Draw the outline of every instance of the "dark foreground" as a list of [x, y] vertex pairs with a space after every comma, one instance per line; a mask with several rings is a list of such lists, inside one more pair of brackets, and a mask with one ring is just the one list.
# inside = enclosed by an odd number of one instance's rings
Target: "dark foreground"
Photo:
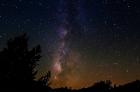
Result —
[[114, 85], [113, 87], [110, 81], [101, 81], [97, 83], [96, 83], [92, 86], [87, 88], [83, 88], [78, 90], [73, 90], [69, 88], [65, 87], [66, 88], [61, 88], [53, 89], [48, 86], [47, 86], [43, 85], [45, 86], [39, 84], [39, 82], [35, 82], [33, 86], [32, 84], [32, 87], [27, 87], [26, 84], [24, 88], [23, 86], [13, 87], [11, 84], [11, 87], [7, 88], [2, 88], [1, 87], [0, 92], [140, 92], [140, 80], [136, 80], [136, 81], [123, 85], [116, 86]]

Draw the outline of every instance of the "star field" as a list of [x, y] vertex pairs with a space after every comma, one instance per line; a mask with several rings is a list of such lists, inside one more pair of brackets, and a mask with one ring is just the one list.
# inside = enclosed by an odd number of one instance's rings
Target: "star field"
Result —
[[86, 87], [92, 85], [94, 82], [107, 79], [111, 80], [116, 84], [123, 84], [140, 78], [140, 15], [140, 2], [137, 0], [0, 0], [0, 50], [5, 47], [5, 42], [9, 39], [24, 33], [27, 33], [29, 37], [29, 43], [30, 47], [40, 44], [42, 49], [42, 57], [39, 66], [37, 67], [38, 71], [37, 78], [45, 74], [50, 69], [52, 73], [52, 77], [51, 79], [52, 83], [51, 87], [62, 87], [69, 86], [67, 87], [77, 88]]

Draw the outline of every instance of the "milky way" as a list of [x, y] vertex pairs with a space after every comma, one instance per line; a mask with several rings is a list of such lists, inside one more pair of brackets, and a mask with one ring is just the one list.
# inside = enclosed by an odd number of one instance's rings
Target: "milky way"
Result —
[[58, 87], [65, 87], [80, 88], [90, 86], [96, 82], [102, 80], [112, 80], [113, 83], [118, 84], [123, 84], [140, 78], [140, 16], [140, 9], [139, 0], [0, 0], [0, 49], [6, 48], [6, 42], [9, 38], [13, 38], [22, 34], [26, 32], [29, 37], [29, 49], [37, 45], [41, 45], [42, 53], [42, 57], [40, 60], [39, 64], [36, 68], [38, 71], [36, 78], [37, 79], [46, 74], [46, 72], [50, 70], [52, 75], [51, 78], [51, 87], [55, 88]]
[[64, 8], [64, 4], [63, 0], [60, 0], [59, 4], [58, 5], [58, 9], [57, 13], [58, 11], [57, 18], [60, 25], [57, 27], [56, 32], [58, 36], [58, 40], [57, 41], [58, 45], [56, 46], [58, 46], [56, 50], [55, 52], [54, 50], [53, 61], [52, 69], [51, 69], [54, 74], [54, 79], [57, 79], [58, 75], [62, 72], [63, 72], [63, 69], [62, 64], [64, 63], [65, 51], [66, 45], [65, 47], [66, 42], [65, 44], [65, 38], [67, 34], [67, 29], [63, 28], [65, 27], [63, 26], [66, 21], [65, 16], [67, 15], [65, 13], [61, 13], [65, 10], [63, 10]]
[[[72, 25], [71, 20], [69, 20], [70, 18], [70, 14], [71, 10], [69, 10], [71, 6], [72, 8], [73, 6], [73, 11], [74, 9], [77, 14], [76, 15], [74, 14], [73, 18], [71, 17], [72, 19], [77, 20], [78, 20], [76, 24], [81, 25], [82, 25], [83, 21], [81, 21], [80, 16], [84, 14], [81, 9], [82, 9], [81, 4], [83, 3], [79, 3], [78, 4], [79, 0], [77, 1], [77, 5], [75, 4], [73, 4], [69, 1], [64, 0], [60, 0], [58, 5], [57, 14], [56, 12], [57, 20], [58, 24], [59, 24], [57, 28], [56, 27], [56, 32], [58, 36], [58, 40], [57, 41], [58, 45], [57, 49], [54, 53], [53, 58], [52, 72], [54, 75], [53, 74], [54, 79], [58, 79], [58, 76], [62, 74], [68, 75], [64, 73], [67, 72], [65, 71], [70, 72], [73, 70], [74, 66], [78, 66], [76, 65], [79, 60], [77, 57], [78, 57], [78, 54], [74, 53], [76, 52], [74, 51], [68, 46], [69, 42], [69, 40], [67, 40], [68, 36], [71, 35], [71, 32], [74, 31]], [[67, 77], [64, 78], [68, 81], [69, 81], [69, 78]], [[71, 73], [69, 73], [68, 76], [71, 76]], [[75, 6], [79, 5], [79, 7], [78, 8]], [[72, 55], [77, 55], [75, 56]], [[69, 39], [71, 39], [70, 37]], [[76, 70], [76, 67], [75, 68]]]
[[64, 45], [67, 44], [65, 42], [65, 38], [67, 34], [67, 30], [62, 27], [61, 26], [58, 30], [58, 47], [54, 54], [54, 58], [53, 56], [54, 60], [53, 61], [54, 63], [52, 67], [54, 69], [52, 69], [55, 75], [55, 78], [57, 78], [57, 75], [61, 73], [63, 71], [62, 64], [64, 63], [64, 59], [66, 54], [66, 48], [68, 48]]

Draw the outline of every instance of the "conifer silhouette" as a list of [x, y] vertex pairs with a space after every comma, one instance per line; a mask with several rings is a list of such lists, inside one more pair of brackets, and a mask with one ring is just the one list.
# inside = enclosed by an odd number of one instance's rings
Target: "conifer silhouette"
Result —
[[35, 69], [35, 68], [38, 64], [38, 60], [39, 61], [41, 57], [40, 52], [41, 54], [41, 49], [39, 45], [34, 48], [30, 50], [29, 51], [28, 43], [28, 39], [26, 34], [16, 37], [13, 39], [8, 40], [7, 45], [7, 47], [3, 49], [0, 53], [0, 83], [1, 87], [0, 88], [8, 89], [9, 88], [14, 90], [20, 88], [31, 88], [32, 84], [33, 86], [35, 76], [37, 72]]

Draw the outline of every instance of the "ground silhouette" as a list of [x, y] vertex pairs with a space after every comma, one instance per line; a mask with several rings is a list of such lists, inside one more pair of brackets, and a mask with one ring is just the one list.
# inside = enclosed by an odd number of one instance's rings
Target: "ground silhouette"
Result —
[[29, 91], [34, 92], [140, 92], [140, 81], [138, 80], [132, 82], [124, 85], [120, 85], [118, 86], [112, 85], [112, 83], [110, 80], [102, 81], [96, 83], [92, 86], [87, 88], [83, 88], [78, 90], [73, 90], [70, 88], [64, 87], [66, 88], [61, 88], [53, 89], [49, 87], [50, 83], [49, 80], [51, 76], [51, 72], [49, 71], [45, 73], [47, 74], [43, 76], [37, 80], [34, 80], [36, 75], [37, 71], [35, 67], [37, 66], [39, 61], [41, 57], [41, 49], [40, 45], [36, 46], [35, 48], [29, 49], [28, 42], [28, 38], [26, 34], [23, 34], [23, 35], [16, 37], [13, 39], [8, 40], [7, 45], [8, 46], [1, 51], [0, 52], [0, 92], [20, 92], [24, 91], [25, 92]]

